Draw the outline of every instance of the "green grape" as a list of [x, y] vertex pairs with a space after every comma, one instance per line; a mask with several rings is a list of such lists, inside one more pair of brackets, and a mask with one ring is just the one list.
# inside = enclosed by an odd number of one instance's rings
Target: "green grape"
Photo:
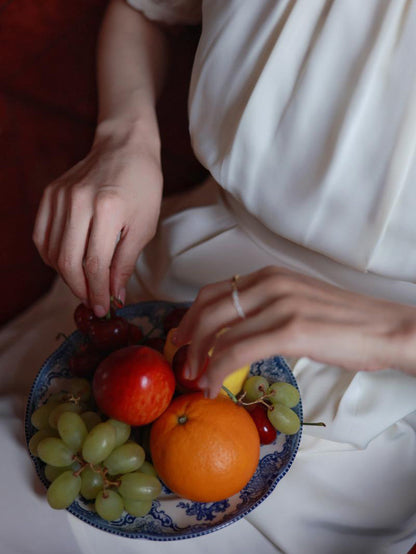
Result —
[[39, 430], [49, 428], [49, 417], [51, 412], [54, 408], [54, 404], [48, 404], [48, 403], [41, 406], [34, 411], [31, 416], [31, 422], [33, 426]]
[[292, 385], [288, 383], [284, 382], [275, 382], [270, 385], [268, 389], [267, 393], [270, 394], [269, 400], [273, 403], [279, 403], [291, 408], [297, 405], [300, 399], [300, 395], [298, 390]]
[[141, 473], [144, 473], [150, 475], [157, 476], [157, 473], [154, 467], [150, 462], [146, 461], [144, 461], [142, 465], [138, 468]]
[[116, 520], [120, 518], [122, 514], [124, 509], [124, 505], [123, 500], [118, 493], [112, 490], [107, 490], [98, 492], [95, 502], [95, 509], [99, 516], [108, 521], [112, 521]]
[[78, 377], [74, 377], [65, 384], [65, 389], [75, 397], [79, 397], [79, 398], [83, 403], [89, 400], [91, 396], [91, 385], [87, 379]]
[[74, 467], [72, 465], [70, 466], [59, 467], [53, 466], [49, 464], [46, 464], [44, 470], [45, 476], [48, 481], [52, 482], [60, 475], [66, 471], [71, 470], [71, 471], [75, 471]]
[[250, 402], [254, 401], [263, 396], [267, 389], [269, 385], [268, 381], [264, 377], [260, 376], [250, 376], [245, 382], [243, 386], [243, 390], [246, 394], [245, 399]]
[[74, 452], [59, 438], [53, 437], [47, 437], [40, 441], [37, 448], [39, 458], [46, 463], [58, 467], [70, 466], [73, 461]]
[[87, 500], [91, 500], [95, 499], [97, 495], [103, 488], [104, 480], [102, 475], [100, 472], [96, 471], [90, 466], [86, 466], [81, 473], [81, 487], [80, 491], [82, 496]]
[[95, 426], [88, 434], [84, 441], [82, 448], [82, 455], [85, 461], [92, 464], [98, 464], [108, 457], [114, 448], [116, 437], [116, 431], [112, 424], [108, 422], [103, 422]]
[[116, 440], [115, 447], [119, 446], [125, 443], [129, 439], [131, 430], [130, 425], [113, 419], [109, 419], [108, 422], [115, 428], [116, 434]]
[[67, 401], [68, 395], [65, 391], [61, 391], [52, 394], [49, 396], [46, 402], [49, 405], [57, 406], [57, 405]]
[[120, 481], [119, 492], [123, 498], [134, 500], [152, 500], [158, 496], [161, 492], [161, 482], [154, 476], [138, 472], [133, 472], [121, 476]]
[[275, 403], [271, 409], [267, 410], [267, 414], [270, 421], [275, 429], [280, 432], [287, 435], [291, 435], [295, 434], [299, 431], [300, 427], [300, 421], [297, 415], [294, 411], [283, 404]]
[[74, 475], [73, 470], [67, 470], [56, 478], [49, 487], [47, 493], [47, 499], [50, 506], [55, 509], [65, 509], [74, 501], [80, 492], [81, 484], [81, 480], [80, 476]]
[[80, 414], [80, 415], [86, 426], [88, 431], [89, 431], [98, 424], [102, 422], [102, 420], [98, 413], [97, 413], [93, 411], [87, 411]]
[[86, 426], [79, 414], [72, 412], [64, 412], [59, 417], [57, 426], [59, 434], [65, 444], [75, 452], [79, 451], [88, 433]]
[[29, 450], [33, 456], [38, 456], [38, 452], [37, 448], [40, 441], [46, 438], [51, 437], [58, 437], [57, 431], [50, 428], [46, 428], [38, 431], [32, 436], [28, 444]]
[[151, 510], [152, 504], [152, 500], [138, 500], [124, 499], [124, 506], [126, 511], [130, 514], [136, 517], [140, 517], [144, 516]]
[[140, 468], [144, 461], [145, 457], [144, 449], [138, 444], [134, 443], [126, 443], [114, 449], [108, 457], [104, 460], [103, 465], [107, 468], [110, 475], [122, 474], [134, 471]]
[[65, 402], [54, 407], [51, 412], [49, 416], [49, 426], [57, 430], [58, 420], [62, 413], [67, 412], [79, 413], [82, 411], [82, 407], [78, 404], [71, 402]]

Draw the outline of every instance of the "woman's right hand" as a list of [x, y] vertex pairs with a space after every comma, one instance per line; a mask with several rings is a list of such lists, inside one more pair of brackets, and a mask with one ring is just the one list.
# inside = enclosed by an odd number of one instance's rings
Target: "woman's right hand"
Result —
[[97, 316], [102, 316], [109, 310], [110, 294], [124, 301], [126, 283], [133, 271], [137, 259], [142, 249], [154, 235], [157, 225], [162, 195], [162, 175], [158, 148], [153, 147], [141, 140], [134, 139], [124, 131], [121, 136], [113, 133], [98, 134], [90, 152], [84, 159], [46, 188], [41, 201], [34, 228], [33, 239], [45, 263], [51, 266], [59, 273], [75, 295], [93, 308]]

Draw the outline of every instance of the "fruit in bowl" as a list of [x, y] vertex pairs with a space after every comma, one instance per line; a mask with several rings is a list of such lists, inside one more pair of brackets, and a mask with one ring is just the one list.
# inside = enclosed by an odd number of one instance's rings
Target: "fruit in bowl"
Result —
[[154, 467], [164, 483], [178, 495], [193, 501], [208, 502], [223, 500], [237, 493], [244, 488], [255, 472], [259, 460], [260, 448], [259, 434], [253, 420], [245, 409], [227, 398], [205, 399], [201, 393], [192, 393], [177, 397], [166, 410], [152, 425], [150, 437], [150, 448]]
[[[167, 335], [163, 351], [165, 358], [171, 363], [175, 376], [179, 392], [192, 392], [201, 391], [198, 383], [199, 377], [206, 371], [209, 361], [208, 357], [204, 365], [201, 369], [197, 378], [193, 379], [188, 379], [185, 374], [185, 370], [188, 352], [190, 345], [186, 344], [178, 347], [172, 341], [172, 337], [176, 329], [172, 327]], [[223, 386], [227, 388], [232, 394], [237, 395], [241, 390], [250, 370], [250, 365], [247, 365], [233, 371], [227, 376], [223, 382]], [[227, 393], [222, 388], [219, 394], [227, 398]]]
[[[105, 448], [104, 442], [113, 441], [110, 432], [104, 434], [102, 425], [91, 436], [84, 450], [85, 431], [78, 418], [68, 414], [73, 412], [81, 417], [90, 433], [97, 425], [110, 421], [102, 412], [97, 413], [95, 399], [88, 400], [84, 385], [89, 384], [70, 375], [86, 375], [91, 384], [95, 370], [95, 353], [98, 359], [109, 356], [109, 350], [98, 351], [93, 345], [89, 335], [91, 327], [90, 314], [85, 309], [85, 332], [79, 332], [65, 341], [46, 363], [37, 376], [28, 401], [26, 417], [26, 438], [38, 474], [42, 482], [49, 487], [62, 474], [69, 471], [72, 477], [65, 475], [51, 490], [50, 499], [83, 521], [100, 529], [131, 538], [164, 540], [185, 539], [222, 528], [224, 521], [230, 523], [244, 516], [267, 497], [292, 464], [300, 442], [301, 430], [294, 435], [277, 433], [277, 439], [264, 441], [256, 465], [260, 459], [261, 471], [255, 473], [249, 484], [240, 492], [237, 501], [219, 503], [214, 520], [210, 508], [201, 511], [202, 520], [195, 522], [194, 510], [201, 510], [193, 501], [188, 499], [179, 506], [174, 493], [163, 492], [160, 497], [160, 485], [152, 477], [158, 477], [148, 458], [139, 469], [135, 469], [143, 456], [142, 448], [148, 457], [151, 424], [133, 428], [130, 438], [126, 424], [110, 419], [118, 436], [121, 428], [121, 446], [118, 438], [111, 454], [91, 469], [81, 453], [92, 459], [88, 450], [92, 449], [94, 460], [103, 458], [95, 451]], [[117, 315], [125, 317], [129, 323], [128, 344], [137, 343], [162, 351], [169, 329], [178, 325], [178, 321], [186, 310], [167, 302], [157, 301], [128, 306], [110, 314], [110, 319]], [[276, 401], [281, 404], [283, 390], [268, 389], [276, 381], [286, 380], [296, 385], [295, 379], [282, 358], [275, 357], [252, 365], [251, 374], [264, 376], [267, 382], [265, 390], [259, 391], [260, 396], [272, 395], [261, 400], [269, 407], [261, 405], [266, 417]], [[38, 446], [42, 440], [48, 437], [68, 440], [70, 451], [82, 441], [81, 449], [73, 454], [77, 459], [68, 467], [55, 467], [39, 459]], [[74, 403], [73, 397], [79, 397], [81, 411], [76, 404], [73, 410], [65, 406], [65, 415], [59, 423], [62, 410], [56, 403]], [[76, 370], [69, 362], [77, 351], [88, 359], [76, 360]], [[56, 441], [49, 441], [39, 449], [46, 458], [45, 445], [57, 451]], [[80, 486], [77, 476], [81, 476], [81, 490], [73, 503], [68, 506]], [[301, 419], [302, 407], [300, 403], [293, 408]], [[127, 476], [122, 487], [120, 476], [125, 471]], [[73, 438], [67, 436], [67, 427], [73, 430]], [[223, 424], [216, 426], [221, 435], [224, 431]], [[63, 396], [59, 391], [62, 383], [66, 391]], [[68, 384], [76, 385], [76, 391], [69, 390]], [[266, 462], [269, 456], [273, 456], [273, 464]], [[236, 391], [239, 400], [245, 393]], [[256, 400], [259, 386], [254, 386]], [[161, 520], [173, 522], [168, 527]], [[130, 449], [138, 451], [133, 457]], [[157, 505], [151, 502], [158, 496]], [[263, 418], [261, 422], [263, 426], [268, 423]], [[50, 427], [49, 416], [55, 427]], [[119, 516], [123, 504], [125, 511]], [[290, 398], [290, 405], [297, 401]], [[246, 406], [245, 412], [252, 418]], [[146, 481], [143, 473], [150, 476]], [[92, 445], [97, 439], [100, 444]], [[130, 494], [133, 489], [135, 498]]]
[[175, 388], [175, 379], [172, 369], [162, 354], [155, 350], [146, 346], [137, 346], [133, 345], [117, 350], [106, 357], [99, 365], [95, 372], [93, 382], [93, 392], [96, 403], [102, 412], [107, 416], [134, 426], [146, 425], [161, 415], [171, 402]]

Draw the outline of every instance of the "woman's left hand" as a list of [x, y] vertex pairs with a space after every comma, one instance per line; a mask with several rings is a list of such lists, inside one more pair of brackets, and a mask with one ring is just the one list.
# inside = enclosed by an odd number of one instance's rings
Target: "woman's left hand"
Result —
[[[199, 381], [201, 386], [211, 398], [216, 396], [225, 377], [234, 370], [257, 360], [276, 355], [299, 357], [306, 356], [317, 361], [339, 366], [352, 371], [362, 370], [369, 371], [393, 367], [416, 375], [416, 308], [353, 293], [286, 269], [270, 266], [253, 273], [239, 277], [237, 282], [239, 302], [245, 315], [244, 319], [238, 313], [233, 301], [231, 279], [203, 287], [178, 328], [175, 339], [177, 345], [191, 343], [188, 357], [187, 376], [192, 379], [197, 377], [199, 368], [203, 367], [210, 348], [215, 347], [206, 372]], [[223, 328], [228, 328], [227, 332], [217, 335]]]

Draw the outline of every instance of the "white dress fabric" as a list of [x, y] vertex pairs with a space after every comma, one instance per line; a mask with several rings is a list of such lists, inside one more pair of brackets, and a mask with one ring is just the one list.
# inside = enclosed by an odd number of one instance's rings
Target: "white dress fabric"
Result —
[[[177, 0], [127, 0], [132, 7], [143, 11], [148, 18], [175, 24], [198, 22], [202, 14], [202, 34], [194, 65], [189, 105], [191, 136], [196, 154], [214, 177], [187, 195], [166, 200], [158, 233], [139, 260], [128, 290], [130, 301], [152, 298], [191, 301], [205, 284], [275, 264], [308, 274], [345, 288], [399, 302], [416, 304], [416, 262], [412, 247], [416, 242], [416, 194], [415, 181], [416, 101], [415, 96], [416, 2], [397, 0], [226, 0]], [[301, 447], [293, 466], [268, 499], [242, 520], [210, 535], [185, 541], [157, 543], [124, 539], [95, 530], [65, 512], [53, 512], [48, 506], [23, 445], [22, 417], [27, 393], [42, 361], [56, 346], [55, 333], [73, 329], [72, 312], [77, 302], [59, 280], [51, 292], [28, 312], [0, 331], [0, 436], [5, 470], [0, 499], [0, 543], [7, 554], [104, 553], [226, 553], [348, 554], [405, 554], [416, 541], [416, 379], [390, 368], [376, 373], [348, 372], [303, 358], [293, 362], [293, 370], [301, 390], [305, 419], [326, 421], [327, 428], [304, 427]]]

